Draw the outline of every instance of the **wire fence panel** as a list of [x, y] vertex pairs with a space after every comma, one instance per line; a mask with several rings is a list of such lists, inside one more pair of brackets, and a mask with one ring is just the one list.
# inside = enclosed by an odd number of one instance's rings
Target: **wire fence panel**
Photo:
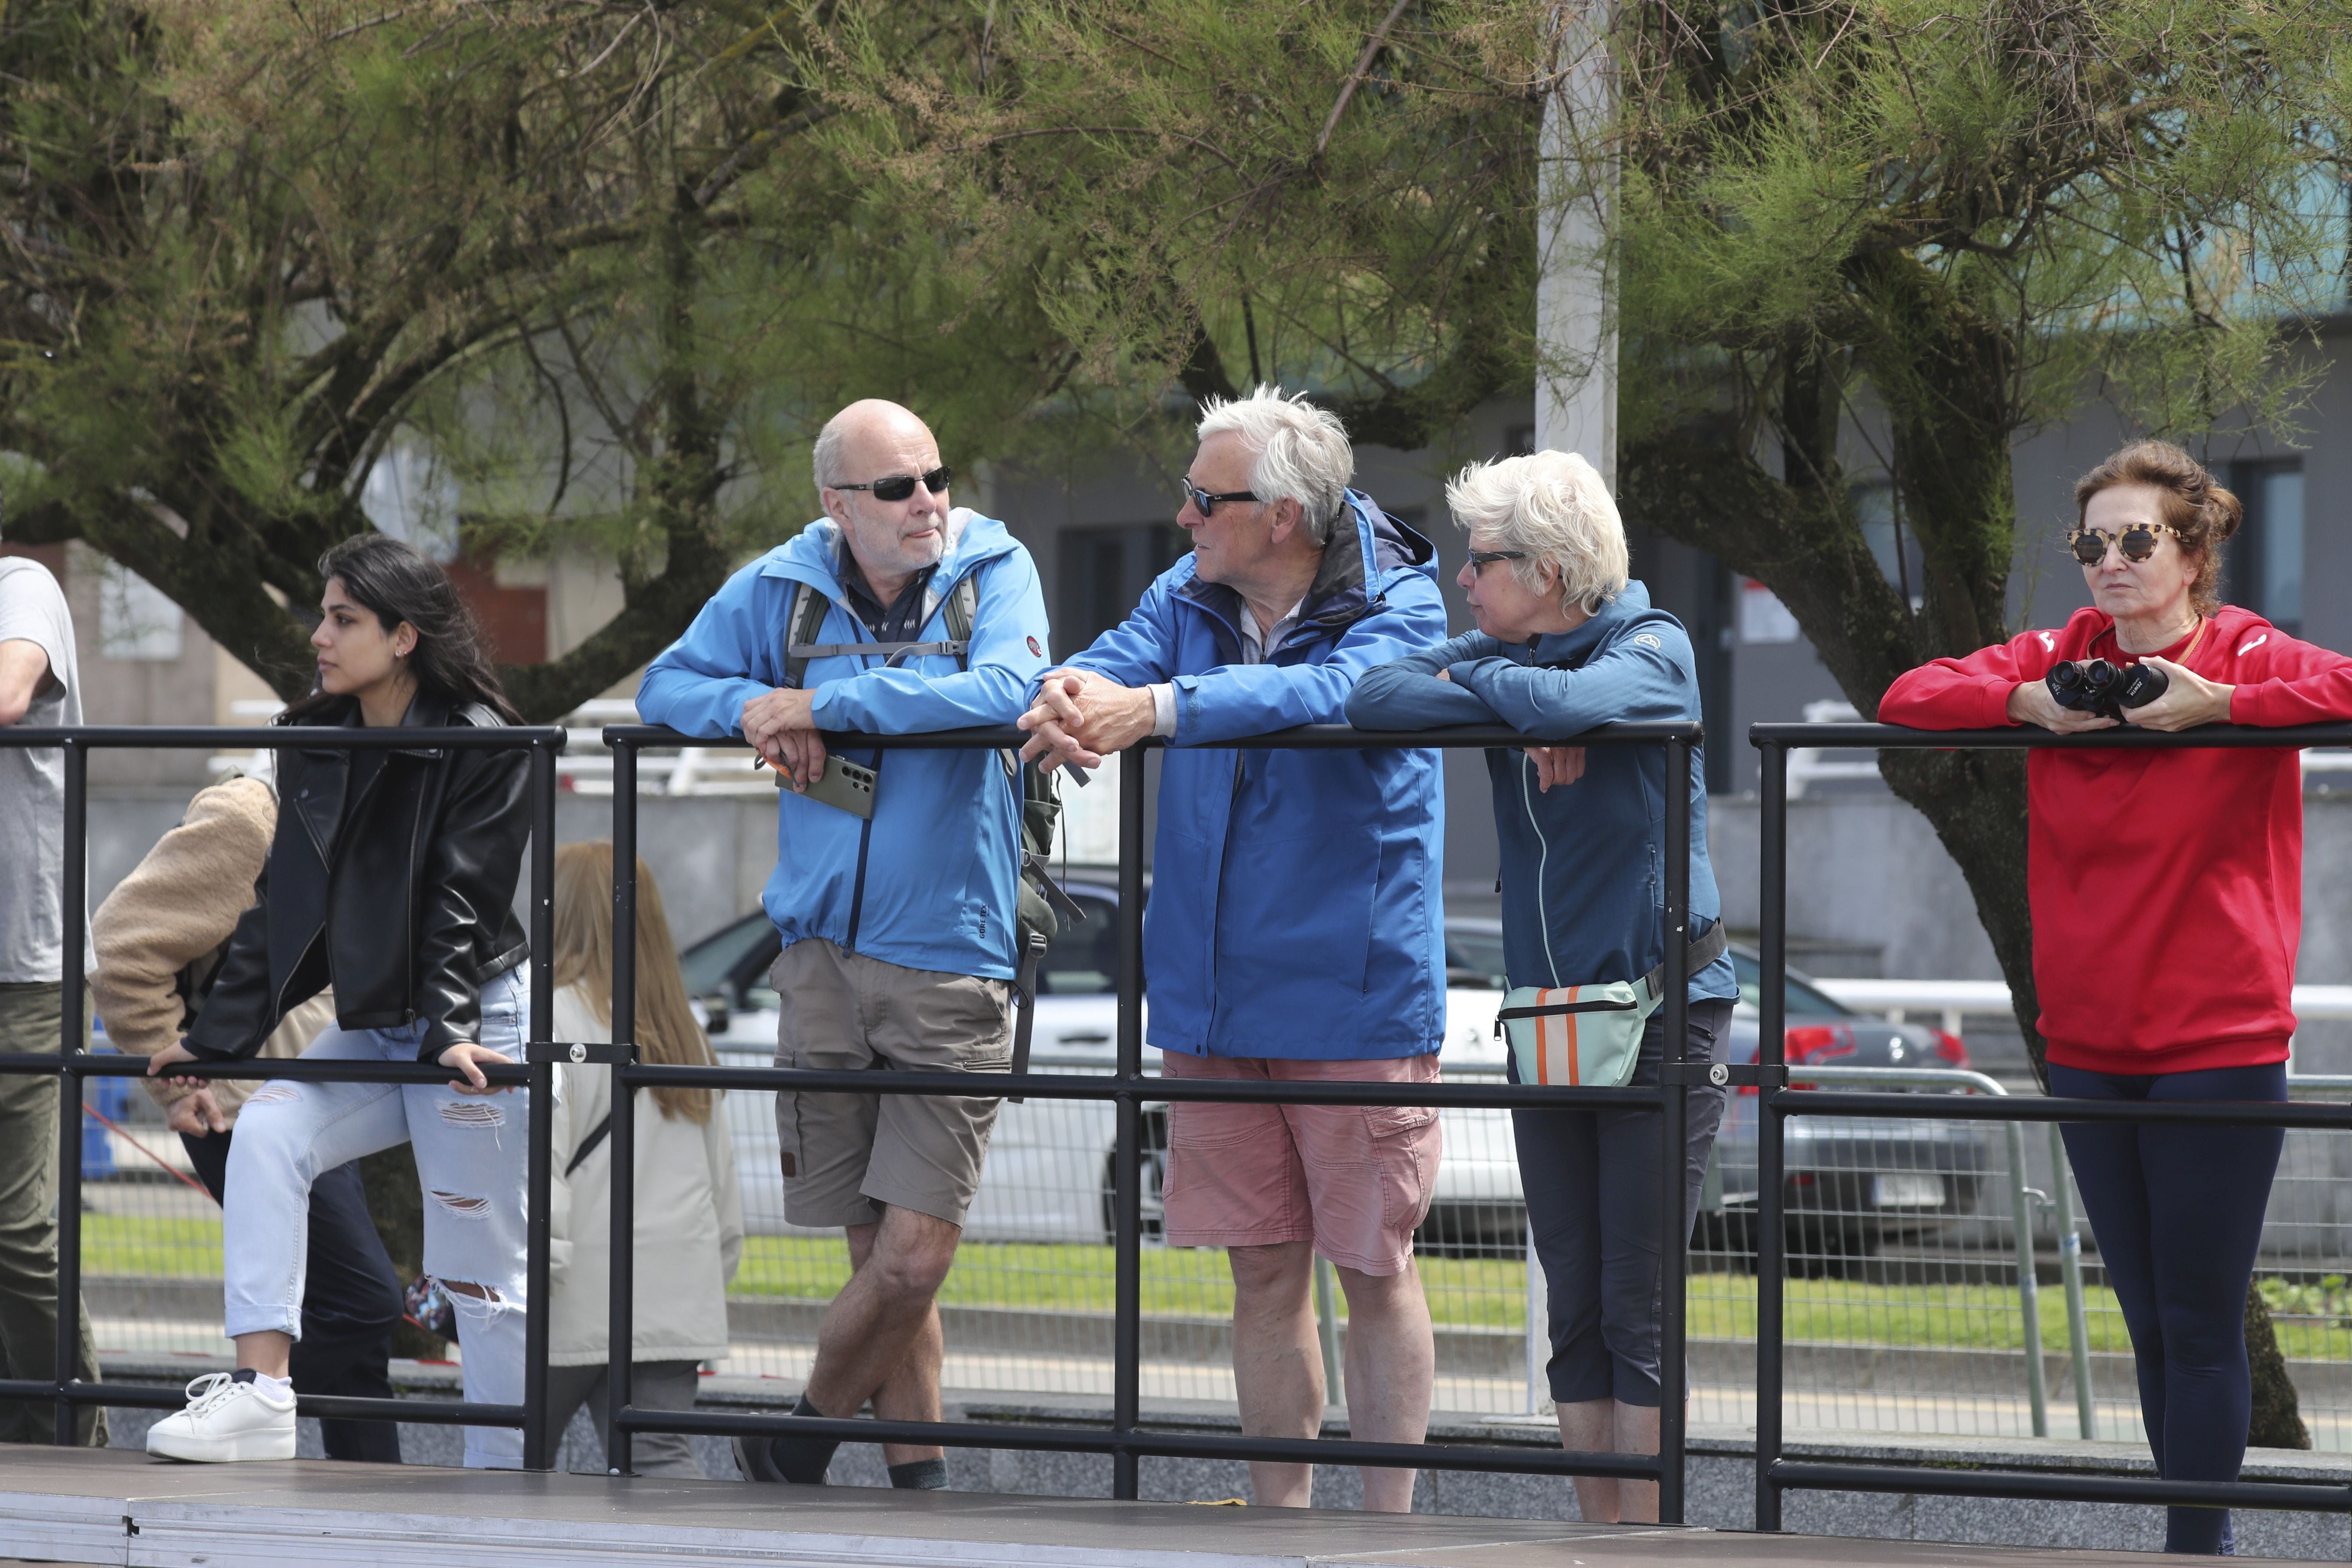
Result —
[[[2000, 1123], [1790, 1119], [1784, 1417], [1790, 1431], [1811, 1434], [1890, 1432], [1987, 1437], [2034, 1436], [2018, 1268], [2015, 1192]], [[1034, 1100], [1003, 1107], [967, 1240], [941, 1293], [949, 1389], [1005, 1400], [1108, 1397], [1112, 1384], [1111, 1108], [1088, 1101]], [[158, 1106], [130, 1080], [92, 1079], [84, 1091], [82, 1284], [100, 1354], [118, 1365], [221, 1356], [221, 1216]], [[1544, 1411], [1541, 1331], [1529, 1359], [1525, 1226], [1507, 1111], [1452, 1110], [1443, 1114], [1445, 1181], [1417, 1243], [1437, 1348], [1440, 1415], [1511, 1416]], [[2288, 1131], [2257, 1272], [2315, 1447], [2352, 1451], [2352, 1135], [2301, 1129]], [[823, 1311], [850, 1275], [841, 1232], [798, 1229], [785, 1223], [771, 1094], [740, 1089], [726, 1096], [750, 1235], [730, 1299], [731, 1354], [711, 1371], [797, 1385], [806, 1375]], [[1693, 1421], [1743, 1429], [1755, 1423], [1756, 1242], [1752, 1180], [1753, 1094], [1733, 1096], [1695, 1230], [1687, 1300]], [[1141, 1387], [1145, 1399], [1232, 1405], [1231, 1277], [1219, 1251], [1168, 1247], [1158, 1237], [1156, 1177], [1147, 1184]], [[2048, 1140], [2024, 1139], [2049, 1436], [2080, 1436]], [[2098, 1438], [2143, 1440], [2127, 1334], [2085, 1223], [2082, 1311]], [[1345, 1295], [1332, 1293], [1332, 1317], [1344, 1342]], [[767, 1066], [764, 1057], [730, 1050], [727, 1065]]]

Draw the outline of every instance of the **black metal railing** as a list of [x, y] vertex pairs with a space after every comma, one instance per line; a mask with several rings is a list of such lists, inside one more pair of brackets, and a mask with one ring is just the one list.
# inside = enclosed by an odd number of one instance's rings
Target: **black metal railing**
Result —
[[[1865, 1490], [1948, 1496], [2232, 1507], [2352, 1513], [2352, 1487], [2328, 1482], [2194, 1482], [2149, 1478], [1885, 1463], [1832, 1463], [1785, 1458], [1782, 1417], [1786, 1187], [1783, 1160], [1786, 1122], [1793, 1116], [2059, 1122], [2116, 1121], [2352, 1130], [2352, 1105], [2115, 1101], [2035, 1097], [1951, 1097], [1786, 1088], [1786, 931], [1789, 753], [1792, 748], [1944, 750], [1994, 749], [2074, 750], [2287, 749], [2352, 744], [2352, 724], [2264, 729], [2215, 724], [2176, 734], [2126, 727], [2065, 736], [2031, 726], [1987, 731], [1922, 731], [1890, 724], [1753, 724], [1749, 739], [1762, 752], [1759, 911], [1761, 1113], [1759, 1188], [1756, 1522], [1759, 1530], [1780, 1530], [1782, 1492], [1789, 1489]], [[2041, 1353], [2036, 1332], [2025, 1347], [2028, 1356]]]
[[[529, 750], [531, 831], [530, 941], [531, 1027], [541, 1032], [551, 1018], [555, 756], [566, 741], [562, 728], [428, 728], [80, 726], [47, 728], [0, 726], [0, 747], [62, 749], [64, 761], [61, 1025], [58, 1054], [0, 1054], [0, 1074], [55, 1075], [58, 1083], [58, 1286], [54, 1381], [0, 1379], [0, 1399], [54, 1399], [56, 1441], [73, 1443], [78, 1405], [174, 1409], [186, 1401], [179, 1386], [81, 1383], [74, 1374], [79, 1360], [82, 1080], [90, 1077], [144, 1077], [146, 1058], [84, 1052], [89, 756], [93, 750], [404, 750], [425, 746], [458, 750]], [[554, 1440], [546, 1429], [547, 1320], [534, 1310], [526, 1319], [526, 1393], [523, 1405], [300, 1395], [299, 1413], [313, 1416], [522, 1428], [525, 1466], [545, 1469], [552, 1461]], [[549, 1280], [548, 1212], [552, 1059], [543, 1040], [532, 1039], [528, 1063], [484, 1068], [492, 1081], [522, 1087], [530, 1097], [528, 1296], [545, 1301]], [[256, 1059], [224, 1063], [191, 1063], [174, 1069], [177, 1076], [336, 1082], [442, 1083], [450, 1071], [430, 1063]]]
[[[2065, 738], [2037, 730], [1922, 731], [1881, 725], [1755, 725], [1750, 738], [1762, 752], [1759, 1063], [1729, 1070], [1679, 1059], [1686, 1036], [1689, 784], [1699, 725], [1615, 725], [1573, 738], [1580, 744], [1666, 747], [1666, 1067], [1657, 1088], [1596, 1089], [1496, 1084], [1267, 1083], [1143, 1076], [1141, 935], [1147, 741], [1120, 770], [1118, 1022], [1114, 1075], [1007, 1074], [991, 1087], [1032, 1098], [1106, 1100], [1116, 1104], [1114, 1390], [1109, 1427], [836, 1419], [638, 1408], [629, 1404], [633, 1307], [635, 1088], [666, 1086], [969, 1095], [969, 1075], [648, 1065], [636, 1061], [634, 1042], [637, 755], [645, 747], [698, 742], [652, 726], [612, 726], [604, 734], [614, 753], [614, 1044], [551, 1041], [555, 759], [562, 729], [391, 731], [110, 727], [0, 729], [0, 745], [64, 748], [65, 974], [82, 972], [86, 881], [88, 754], [97, 749], [529, 748], [531, 757], [531, 1026], [527, 1063], [487, 1070], [530, 1093], [529, 1294], [535, 1308], [548, 1300], [549, 1120], [553, 1061], [608, 1063], [614, 1073], [608, 1458], [626, 1474], [632, 1433], [834, 1436], [848, 1439], [1103, 1454], [1112, 1458], [1114, 1497], [1135, 1498], [1142, 1457], [1325, 1463], [1655, 1479], [1662, 1522], [1685, 1517], [1685, 1414], [1681, 1399], [1664, 1400], [1656, 1456], [1430, 1444], [1237, 1436], [1151, 1428], [1139, 1409], [1142, 1107], [1178, 1100], [1465, 1108], [1658, 1106], [1664, 1169], [1680, 1169], [1687, 1088], [1701, 1082], [1757, 1084], [1764, 1120], [1759, 1154], [1756, 1524], [1778, 1531], [1783, 1491], [1803, 1489], [2352, 1512], [2352, 1488], [2334, 1483], [2185, 1482], [2131, 1477], [1788, 1459], [1781, 1414], [1787, 1207], [1783, 1145], [1789, 1117], [2160, 1122], [2352, 1129], [2352, 1105], [2152, 1103], [1825, 1091], [1785, 1087], [1788, 754], [1790, 748], [2293, 748], [2352, 744], [2352, 724], [2261, 731], [2218, 725], [2175, 736], [2127, 728]], [[0, 1398], [55, 1400], [58, 1442], [70, 1442], [80, 1405], [173, 1409], [184, 1398], [178, 1387], [78, 1382], [81, 1080], [144, 1073], [144, 1059], [82, 1052], [83, 990], [63, 985], [60, 1054], [0, 1056], [0, 1073], [56, 1075], [59, 1084], [59, 1310], [56, 1379], [0, 1381]], [[524, 1405], [299, 1396], [305, 1415], [522, 1427], [525, 1467], [549, 1468], [559, 1436], [546, 1430], [546, 1312], [529, 1314]], [[1381, 734], [1319, 725], [1250, 738], [1250, 749], [1460, 748], [1525, 745], [1527, 738], [1499, 727]], [[441, 1082], [446, 1071], [426, 1064], [275, 1060], [186, 1066], [187, 1076], [364, 1082]], [[1676, 1243], [1662, 1249], [1662, 1387], [1684, 1387], [1686, 1257], [1679, 1183], [1662, 1183], [1661, 1223]], [[987, 730], [892, 737], [833, 735], [835, 746], [1002, 750], [1026, 739], [1016, 731]]]
[[[526, 1064], [485, 1068], [490, 1079], [530, 1093], [528, 1295], [534, 1305], [547, 1301], [551, 1064], [604, 1062], [614, 1071], [608, 1455], [614, 1471], [628, 1473], [630, 1434], [640, 1430], [731, 1436], [793, 1432], [856, 1439], [1108, 1454], [1116, 1498], [1135, 1498], [1141, 1457], [1210, 1458], [1655, 1479], [1664, 1521], [1683, 1519], [1685, 1430], [1681, 1402], [1664, 1402], [1658, 1454], [1578, 1453], [1478, 1446], [1234, 1436], [1148, 1428], [1139, 1405], [1142, 1104], [1177, 1100], [1452, 1108], [1659, 1106], [1664, 1168], [1680, 1168], [1687, 1089], [1711, 1069], [1679, 1059], [1687, 1033], [1686, 959], [1691, 775], [1702, 727], [1689, 722], [1607, 726], [1575, 739], [1581, 745], [1662, 745], [1669, 754], [1665, 832], [1666, 1063], [1659, 1087], [1605, 1089], [1496, 1084], [1275, 1083], [1146, 1079], [1141, 1071], [1143, 861], [1147, 741], [1120, 771], [1118, 1024], [1116, 1075], [1005, 1074], [997, 1086], [1007, 1095], [1115, 1101], [1115, 1389], [1109, 1430], [645, 1410], [629, 1405], [633, 1303], [635, 1088], [666, 1085], [970, 1095], [970, 1076], [639, 1064], [634, 1047], [636, 756], [645, 746], [696, 743], [658, 727], [612, 726], [604, 734], [614, 755], [614, 1044], [551, 1041], [555, 755], [565, 742], [562, 729], [448, 730], [253, 729], [142, 727], [0, 728], [0, 745], [64, 748], [65, 974], [80, 975], [87, 893], [88, 755], [93, 749], [527, 748], [531, 752], [531, 1026]], [[79, 1358], [81, 1079], [144, 1075], [144, 1058], [79, 1051], [84, 1022], [82, 987], [66, 984], [59, 1054], [0, 1056], [0, 1074], [53, 1074], [59, 1079], [59, 1316], [56, 1380], [0, 1380], [0, 1398], [54, 1398], [59, 1443], [70, 1443], [77, 1405], [173, 1409], [185, 1398], [178, 1386], [79, 1382], [72, 1373]], [[528, 1314], [524, 1405], [298, 1395], [303, 1415], [522, 1427], [525, 1468], [550, 1468], [560, 1435], [547, 1431], [547, 1314]], [[1498, 727], [1382, 734], [1318, 725], [1249, 739], [1250, 749], [1475, 748], [1524, 745], [1527, 737]], [[428, 1064], [265, 1060], [184, 1065], [183, 1076], [349, 1082], [445, 1082], [446, 1070]], [[1667, 1388], [1684, 1384], [1685, 1247], [1662, 1249], [1662, 1376]], [[986, 730], [902, 736], [830, 735], [835, 746], [1003, 750], [1027, 740], [1016, 730]], [[1679, 1235], [1681, 1184], [1663, 1183], [1661, 1224]]]
[[[1162, 742], [1140, 742], [1119, 769], [1119, 960], [1116, 1068], [1112, 1077], [1027, 1073], [992, 1079], [991, 1088], [1033, 1099], [1111, 1100], [1118, 1110], [1114, 1167], [1114, 1386], [1110, 1428], [869, 1420], [641, 1409], [630, 1404], [634, 1285], [632, 1275], [635, 1088], [694, 1084], [730, 1089], [970, 1095], [970, 1075], [646, 1065], [635, 1061], [635, 880], [637, 753], [646, 747], [703, 743], [656, 726], [608, 726], [602, 734], [614, 754], [614, 931], [612, 1048], [582, 1047], [577, 1060], [608, 1060], [614, 1069], [608, 1458], [614, 1471], [628, 1472], [630, 1434], [646, 1431], [734, 1436], [800, 1434], [856, 1440], [1108, 1454], [1115, 1499], [1137, 1498], [1140, 1458], [1167, 1457], [1608, 1477], [1657, 1481], [1661, 1521], [1683, 1521], [1685, 1422], [1681, 1400], [1664, 1401], [1658, 1455], [1553, 1451], [1480, 1446], [1215, 1435], [1150, 1429], [1139, 1410], [1142, 1107], [1147, 1100], [1479, 1108], [1659, 1105], [1664, 1170], [1682, 1168], [1688, 1087], [1752, 1077], [1681, 1060], [1688, 1031], [1686, 953], [1693, 757], [1705, 734], [1697, 722], [1609, 725], [1575, 738], [1577, 745], [1662, 745], [1667, 749], [1664, 1025], [1667, 1055], [1659, 1087], [1606, 1089], [1497, 1084], [1276, 1083], [1144, 1077], [1142, 931], [1146, 752]], [[1341, 750], [1524, 746], [1528, 738], [1499, 726], [1377, 733], [1340, 726], [1306, 726], [1226, 743], [1215, 749]], [[1685, 1246], [1662, 1248], [1662, 1387], [1684, 1386]], [[1029, 739], [1015, 729], [987, 729], [897, 736], [829, 735], [829, 745], [884, 749], [1007, 750]], [[1661, 1183], [1662, 1229], [1682, 1234], [1683, 1184]]]

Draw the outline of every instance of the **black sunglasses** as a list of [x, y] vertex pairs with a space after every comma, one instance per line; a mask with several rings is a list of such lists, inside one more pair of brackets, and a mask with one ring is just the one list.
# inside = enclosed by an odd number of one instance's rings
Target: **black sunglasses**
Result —
[[1253, 491], [1246, 490], [1217, 493], [1206, 492], [1187, 480], [1179, 482], [1181, 493], [1205, 521], [1212, 516], [1217, 504], [1227, 501], [1256, 501], [1260, 500]]
[[2066, 536], [2074, 557], [2084, 566], [2097, 566], [2105, 558], [2108, 545], [2114, 542], [2126, 561], [2135, 563], [2145, 563], [2153, 555], [2158, 533], [2179, 536], [2169, 524], [2131, 525], [2116, 534], [2080, 526]]
[[[898, 475], [867, 483], [838, 484], [824, 487], [843, 491], [868, 491], [878, 500], [888, 502], [903, 501], [911, 495], [918, 481], [915, 477]], [[936, 494], [948, 489], [951, 476], [950, 466], [942, 465], [919, 477], [919, 481], [929, 493]]]
[[1468, 554], [1469, 563], [1474, 574], [1481, 574], [1485, 565], [1500, 561], [1516, 561], [1528, 559], [1526, 552], [1507, 551], [1471, 551]]

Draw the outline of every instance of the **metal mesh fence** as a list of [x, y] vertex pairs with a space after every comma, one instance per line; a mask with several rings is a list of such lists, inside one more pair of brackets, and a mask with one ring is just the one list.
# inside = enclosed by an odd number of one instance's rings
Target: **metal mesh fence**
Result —
[[[1785, 1420], [1790, 1432], [1888, 1432], [2021, 1436], [2036, 1430], [2026, 1357], [2028, 1312], [2037, 1319], [2044, 1369], [2043, 1430], [2060, 1439], [2082, 1435], [2053, 1152], [2047, 1129], [2029, 1125], [2012, 1147], [2000, 1122], [1790, 1121]], [[1034, 1397], [1108, 1398], [1111, 1388], [1110, 1108], [1068, 1100], [1004, 1107], [970, 1236], [941, 1295], [950, 1390], [1010, 1402]], [[102, 1355], [143, 1365], [220, 1356], [220, 1215], [144, 1089], [123, 1079], [91, 1079], [86, 1096], [82, 1248], [85, 1296]], [[1507, 1113], [1458, 1110], [1443, 1114], [1447, 1182], [1418, 1245], [1437, 1343], [1439, 1412], [1490, 1419], [1540, 1415], [1542, 1344], [1529, 1342], [1530, 1285]], [[2352, 1137], [2298, 1129], [2288, 1131], [2257, 1273], [2315, 1447], [2352, 1450]], [[714, 1371], [796, 1386], [807, 1371], [822, 1311], [850, 1272], [841, 1235], [795, 1230], [784, 1222], [771, 1097], [740, 1091], [726, 1097], [750, 1235], [730, 1296], [732, 1354]], [[1753, 1424], [1756, 1303], [1752, 1095], [1734, 1095], [1695, 1232], [1688, 1291], [1691, 1420], [1705, 1428]], [[1231, 1404], [1231, 1278], [1218, 1251], [1165, 1247], [1151, 1234], [1143, 1257], [1144, 1398]], [[2127, 1336], [2085, 1221], [2079, 1318], [2091, 1389], [2091, 1436], [2142, 1437]], [[2036, 1289], [2021, 1290], [2012, 1148], [2021, 1154]], [[1344, 1292], [1318, 1289], [1336, 1350], [1347, 1319]], [[2296, 1097], [2344, 1100], [2352, 1085], [2310, 1083]], [[1156, 1174], [1147, 1182], [1147, 1226], [1156, 1234]], [[730, 1063], [764, 1066], [764, 1058], [729, 1052]], [[2082, 1213], [2070, 1184], [2063, 1212]]]

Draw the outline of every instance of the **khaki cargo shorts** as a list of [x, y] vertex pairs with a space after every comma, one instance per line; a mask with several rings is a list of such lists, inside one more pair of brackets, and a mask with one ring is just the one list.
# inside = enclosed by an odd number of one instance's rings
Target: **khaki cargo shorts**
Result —
[[[877, 1224], [884, 1205], [911, 1209], [961, 1226], [974, 1194], [1001, 1100], [995, 1098], [779, 1091], [775, 1102], [787, 1219], [793, 1225], [818, 1227]], [[828, 940], [814, 937], [785, 947], [770, 973], [780, 1001], [778, 1068], [838, 1070], [1010, 1071], [1013, 988], [1004, 981], [908, 968], [842, 950]]]

